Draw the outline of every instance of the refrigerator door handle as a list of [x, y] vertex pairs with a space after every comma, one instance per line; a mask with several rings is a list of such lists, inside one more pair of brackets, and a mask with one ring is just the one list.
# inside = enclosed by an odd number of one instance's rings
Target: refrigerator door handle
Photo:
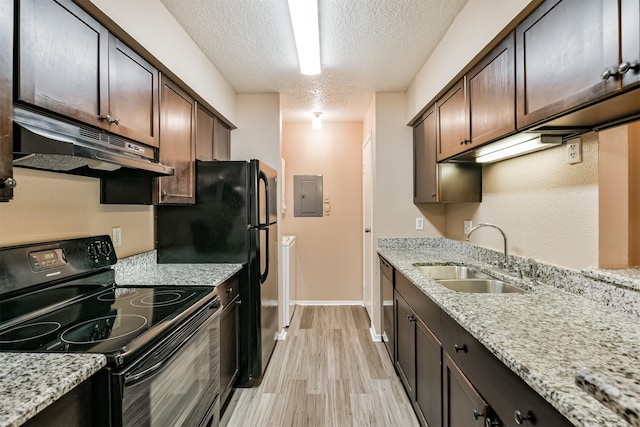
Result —
[[269, 263], [270, 259], [269, 244], [269, 227], [265, 227], [267, 228], [261, 228], [260, 231], [265, 231], [266, 233], [266, 237], [265, 264], [265, 271], [260, 273], [260, 280], [261, 284], [265, 282], [267, 277], [269, 273]]
[[264, 203], [265, 223], [260, 223], [260, 218], [258, 218], [258, 226], [268, 226], [270, 221], [270, 205], [269, 207], [270, 195], [268, 177], [266, 173], [261, 169], [260, 169], [258, 173], [258, 179], [264, 182], [265, 188], [265, 198]]

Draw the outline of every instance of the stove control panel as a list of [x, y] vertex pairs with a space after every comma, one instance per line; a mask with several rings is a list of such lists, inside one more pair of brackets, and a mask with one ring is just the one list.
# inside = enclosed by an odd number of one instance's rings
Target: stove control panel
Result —
[[51, 249], [31, 252], [29, 254], [29, 260], [33, 271], [39, 271], [51, 268], [57, 268], [67, 264], [67, 258], [64, 249], [60, 248]]
[[0, 248], [0, 295], [14, 294], [35, 285], [40, 285], [55, 281], [59, 282], [63, 280], [92, 273], [113, 272], [109, 267], [117, 263], [117, 257], [110, 236], [106, 235], [29, 244]]
[[87, 248], [87, 253], [96, 265], [105, 263], [110, 264], [112, 259], [115, 259], [115, 254], [110, 239], [104, 239], [96, 238], [95, 240], [88, 243]]

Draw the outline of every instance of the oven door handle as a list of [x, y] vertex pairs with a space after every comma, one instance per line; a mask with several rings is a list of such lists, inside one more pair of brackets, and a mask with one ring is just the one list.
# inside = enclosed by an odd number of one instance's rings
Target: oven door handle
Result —
[[133, 386], [153, 377], [157, 374], [161, 372], [164, 368], [170, 364], [176, 354], [197, 334], [212, 321], [219, 317], [221, 313], [221, 304], [219, 300], [216, 300], [208, 307], [207, 311], [212, 310], [216, 310], [216, 312], [206, 317], [208, 318], [198, 326], [197, 329], [192, 332], [185, 338], [181, 338], [182, 342], [161, 360], [148, 368], [138, 372], [135, 371], [125, 375], [124, 382], [124, 387]]

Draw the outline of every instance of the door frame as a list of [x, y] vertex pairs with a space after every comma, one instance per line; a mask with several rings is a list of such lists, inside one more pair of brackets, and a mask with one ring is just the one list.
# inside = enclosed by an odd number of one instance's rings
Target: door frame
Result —
[[[373, 173], [374, 168], [373, 141], [371, 132], [365, 140], [362, 147], [362, 174], [363, 178], [362, 185], [362, 207], [363, 240], [362, 244], [363, 258], [363, 304], [370, 318], [371, 324], [371, 333], [372, 337], [375, 341], [379, 340], [375, 332], [374, 311], [373, 307], [374, 299], [374, 281], [375, 277], [374, 270], [374, 254], [373, 201], [374, 192], [373, 187], [374, 182]], [[370, 229], [370, 232], [365, 232], [366, 227]], [[365, 173], [369, 169], [369, 176]], [[369, 162], [369, 166], [367, 169], [367, 162]]]

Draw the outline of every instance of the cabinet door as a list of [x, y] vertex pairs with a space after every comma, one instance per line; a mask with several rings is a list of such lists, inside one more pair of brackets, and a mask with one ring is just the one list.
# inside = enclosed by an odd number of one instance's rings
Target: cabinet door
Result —
[[516, 28], [517, 128], [523, 128], [589, 103], [619, 88], [621, 82], [614, 76], [607, 78], [602, 74], [609, 70], [617, 69], [619, 56], [618, 2], [609, 0], [547, 0]]
[[13, 58], [13, 1], [0, 1], [0, 87], [6, 90], [0, 90], [0, 202], [7, 201], [13, 197], [13, 171], [12, 160], [13, 138], [13, 126], [11, 118], [12, 112], [12, 92], [13, 72], [12, 62]]
[[467, 150], [470, 141], [468, 113], [467, 88], [466, 78], [463, 78], [448, 91], [443, 97], [436, 101], [437, 115], [437, 160], [440, 161]]
[[215, 118], [214, 129], [213, 156], [214, 160], [230, 160], [230, 129], [217, 117]]
[[110, 131], [146, 144], [158, 148], [158, 71], [122, 42], [114, 36], [110, 34], [109, 39], [109, 113], [111, 118]]
[[175, 167], [175, 175], [157, 178], [156, 204], [195, 204], [195, 101], [185, 92], [172, 82], [163, 76], [161, 90], [160, 132], [162, 136], [160, 150], [160, 162]]
[[432, 107], [426, 112], [423, 120], [414, 127], [414, 137], [413, 141], [414, 155], [414, 203], [428, 203], [437, 201], [437, 174], [436, 151], [436, 118], [435, 107]]
[[515, 97], [515, 44], [513, 32], [468, 73], [470, 134], [470, 143], [467, 147], [476, 147], [482, 144], [515, 132], [516, 128]]
[[396, 366], [401, 379], [404, 385], [411, 402], [415, 401], [415, 323], [416, 319], [411, 309], [401, 296], [395, 293], [396, 315], [397, 334], [396, 339]]
[[238, 297], [230, 302], [228, 307], [224, 309], [220, 319], [220, 387], [221, 403], [224, 404], [233, 386], [238, 373], [239, 363], [238, 365], [239, 316]]
[[449, 427], [458, 427], [463, 426], [470, 427], [474, 426], [481, 427], [485, 426], [485, 417], [489, 415], [489, 407], [458, 368], [445, 352], [443, 355], [443, 416], [444, 426]]
[[200, 105], [198, 105], [197, 112], [196, 156], [197, 160], [206, 161], [210, 161], [214, 160], [213, 154], [215, 117]]
[[415, 341], [416, 363], [416, 380], [415, 391], [416, 407], [426, 421], [429, 427], [437, 427], [442, 425], [442, 352], [440, 343], [428, 328], [419, 320], [415, 322], [416, 326]]
[[55, 0], [49, 1], [25, 0], [19, 2], [18, 59], [18, 71], [17, 100], [26, 104], [37, 106], [68, 117], [99, 127], [108, 128], [108, 122], [99, 119], [108, 113], [108, 82], [105, 78], [108, 74], [108, 31], [77, 6], [69, 0]]
[[623, 67], [621, 71], [627, 69], [624, 64], [628, 64], [628, 69], [623, 73], [622, 79], [623, 86], [631, 85], [640, 82], [640, 2], [637, 0], [621, 0], [621, 63]]

